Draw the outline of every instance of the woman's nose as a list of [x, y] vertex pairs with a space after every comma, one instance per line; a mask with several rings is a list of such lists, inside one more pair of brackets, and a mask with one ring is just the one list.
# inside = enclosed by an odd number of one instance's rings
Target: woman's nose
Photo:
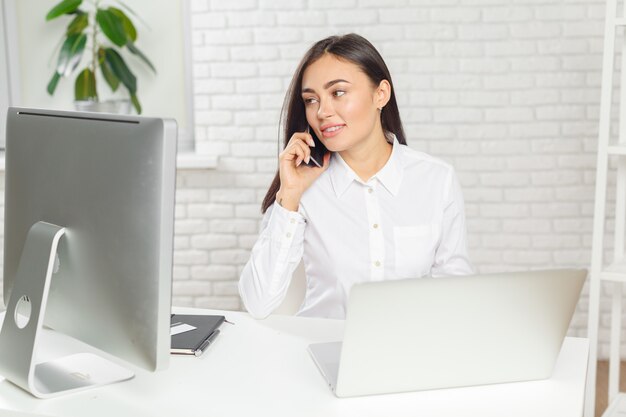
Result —
[[318, 118], [322, 119], [327, 118], [333, 115], [334, 115], [334, 110], [329, 100], [321, 100], [320, 103], [317, 114]]

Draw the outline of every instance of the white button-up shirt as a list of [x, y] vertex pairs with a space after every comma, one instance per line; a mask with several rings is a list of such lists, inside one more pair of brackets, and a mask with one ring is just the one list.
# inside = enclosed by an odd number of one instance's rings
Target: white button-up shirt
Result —
[[288, 211], [276, 203], [267, 210], [263, 219], [261, 234], [240, 277], [239, 291], [246, 308], [254, 317], [265, 317], [282, 303], [297, 265], [303, 259], [307, 282], [305, 299], [297, 315], [345, 319], [347, 297], [352, 286], [360, 282], [434, 276], [472, 274], [473, 270], [467, 255], [466, 229], [462, 194], [453, 168], [443, 161], [400, 144], [394, 139], [391, 156], [383, 168], [366, 182], [362, 181], [337, 153], [332, 154], [329, 168], [302, 194], [298, 212]]

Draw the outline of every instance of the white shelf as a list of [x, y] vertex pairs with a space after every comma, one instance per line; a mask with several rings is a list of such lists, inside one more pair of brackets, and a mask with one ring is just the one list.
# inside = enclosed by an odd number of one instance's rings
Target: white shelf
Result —
[[600, 276], [602, 280], [618, 282], [626, 282], [626, 259], [622, 259], [615, 262], [601, 271]]
[[619, 393], [613, 402], [609, 406], [606, 410], [602, 415], [602, 417], [621, 417], [626, 416], [626, 393]]
[[608, 146], [607, 151], [609, 155], [617, 155], [626, 156], [626, 144], [615, 144], [617, 145], [612, 145]]
[[[606, 0], [606, 7], [608, 11], [604, 35], [602, 67], [602, 87], [600, 103], [598, 150], [598, 164], [596, 168], [596, 194], [594, 206], [594, 226], [591, 262], [591, 272], [589, 286], [588, 333], [591, 343], [587, 373], [588, 377], [584, 410], [584, 417], [593, 417], [595, 412], [596, 392], [596, 366], [600, 317], [601, 285], [602, 281], [610, 281], [622, 284], [626, 282], [626, 264], [622, 251], [625, 244], [624, 237], [626, 232], [623, 220], [626, 213], [626, 174], [623, 169], [623, 157], [626, 156], [626, 139], [621, 131], [617, 143], [611, 143], [612, 105], [611, 93], [615, 87], [612, 71], [616, 57], [615, 48], [616, 33], [621, 35], [621, 27], [626, 27], [626, 15], [614, 16], [617, 11], [614, 0]], [[608, 391], [617, 397], [603, 416], [626, 416], [626, 394], [619, 394], [620, 364], [619, 344], [621, 331], [622, 296], [617, 292], [612, 294], [610, 339], [611, 343], [609, 363], [609, 382]], [[616, 178], [615, 221], [614, 231], [616, 239], [614, 247], [620, 249], [615, 252], [616, 262], [605, 268], [602, 262], [604, 250], [607, 190], [610, 156], [620, 157]], [[621, 89], [620, 94], [621, 103], [626, 99], [626, 89]], [[626, 66], [621, 66], [621, 77], [626, 76]]]

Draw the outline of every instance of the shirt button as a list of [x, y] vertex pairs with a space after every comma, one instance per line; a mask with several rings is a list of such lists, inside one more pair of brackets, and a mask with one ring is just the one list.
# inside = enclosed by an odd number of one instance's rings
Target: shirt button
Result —
[[378, 261], [377, 260], [374, 264], [376, 267], [380, 267], [381, 265], [382, 264]]
[[297, 221], [296, 220], [292, 218], [290, 221], [291, 224], [293, 224]]
[[373, 193], [373, 189], [372, 188], [368, 188], [368, 193], [371, 193], [369, 194]]
[[376, 229], [378, 228], [378, 224], [373, 224], [373, 228]]
[[291, 236], [291, 233], [287, 233], [286, 236], [288, 238], [292, 237]]

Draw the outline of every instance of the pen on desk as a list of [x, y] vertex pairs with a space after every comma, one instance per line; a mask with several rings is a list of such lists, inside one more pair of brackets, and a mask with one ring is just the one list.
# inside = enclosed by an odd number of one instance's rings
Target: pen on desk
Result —
[[219, 329], [215, 329], [207, 338], [202, 344], [194, 353], [196, 357], [202, 355], [205, 350], [213, 343], [218, 335], [219, 335], [220, 331]]

